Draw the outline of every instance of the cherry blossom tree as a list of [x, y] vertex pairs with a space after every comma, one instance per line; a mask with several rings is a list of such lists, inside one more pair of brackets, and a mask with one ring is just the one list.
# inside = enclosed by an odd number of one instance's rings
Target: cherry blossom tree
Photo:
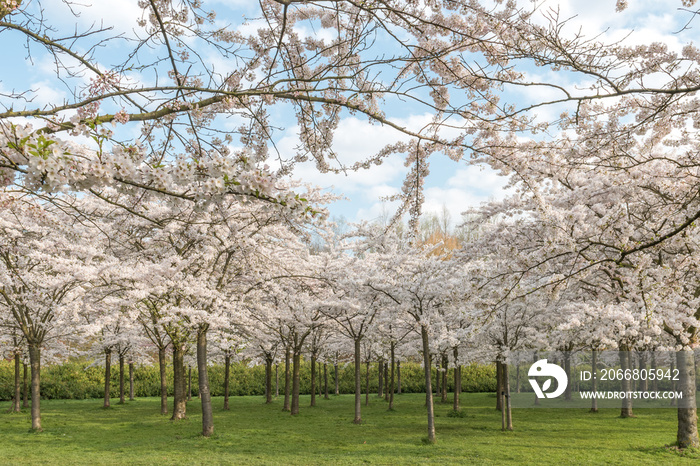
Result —
[[3, 307], [22, 334], [28, 347], [31, 369], [32, 405], [31, 409], [32, 429], [41, 432], [40, 389], [41, 350], [46, 341], [74, 332], [77, 325], [82, 324], [80, 315], [85, 304], [86, 292], [90, 280], [98, 278], [102, 269], [110, 265], [111, 258], [103, 255], [97, 246], [99, 242], [77, 223], [72, 223], [66, 218], [29, 198], [3, 193], [1, 199], [3, 214], [0, 218], [0, 276], [2, 281], [0, 291]]

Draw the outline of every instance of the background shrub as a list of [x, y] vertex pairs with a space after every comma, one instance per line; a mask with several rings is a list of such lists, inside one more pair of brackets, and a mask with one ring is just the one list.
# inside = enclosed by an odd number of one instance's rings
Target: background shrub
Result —
[[[83, 399], [104, 397], [104, 368], [90, 365], [90, 361], [72, 360], [59, 365], [46, 365], [42, 367], [41, 396], [47, 399]], [[230, 396], [253, 395], [265, 395], [265, 367], [260, 365], [251, 367], [243, 363], [232, 363], [230, 370]], [[463, 366], [462, 375], [462, 392], [482, 392], [495, 391], [495, 367], [491, 365], [473, 365]], [[160, 385], [159, 368], [155, 366], [134, 366], [134, 389], [136, 397], [159, 396]], [[422, 366], [413, 362], [401, 362], [401, 383], [402, 393], [417, 393], [426, 390]], [[0, 400], [5, 401], [12, 399], [14, 383], [14, 363], [10, 361], [0, 361]], [[340, 364], [338, 368], [339, 389], [342, 394], [354, 393], [354, 364]], [[222, 396], [224, 389], [224, 365], [209, 365], [209, 377], [212, 396]], [[306, 394], [310, 393], [310, 377], [311, 369], [309, 361], [302, 361], [300, 372], [300, 393]], [[110, 386], [111, 396], [117, 399], [119, 395], [119, 367], [117, 363], [111, 368]], [[370, 364], [370, 393], [378, 392], [378, 364]], [[333, 365], [328, 364], [329, 393], [334, 394], [335, 381]], [[284, 364], [279, 364], [278, 371], [280, 395], [284, 393]], [[192, 395], [197, 396], [198, 392], [197, 371], [192, 367]], [[172, 397], [172, 367], [167, 365], [168, 395]], [[127, 398], [129, 388], [128, 365], [125, 365], [125, 390]], [[448, 375], [448, 391], [452, 391], [453, 378], [451, 370]], [[364, 394], [366, 367], [362, 364], [362, 388]], [[323, 366], [316, 381], [323, 387]], [[275, 366], [273, 366], [272, 386], [275, 391]], [[436, 373], [434, 368], [432, 372], [434, 386]]]

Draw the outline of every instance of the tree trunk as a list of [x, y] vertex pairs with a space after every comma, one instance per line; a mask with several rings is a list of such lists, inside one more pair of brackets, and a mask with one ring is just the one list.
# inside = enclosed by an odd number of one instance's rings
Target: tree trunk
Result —
[[275, 381], [276, 379], [275, 386], [275, 398], [279, 397], [279, 364], [275, 364]]
[[14, 394], [13, 405], [11, 410], [14, 412], [21, 412], [21, 406], [20, 402], [21, 396], [21, 391], [20, 368], [21, 363], [20, 360], [20, 355], [17, 351], [14, 356], [14, 370]]
[[174, 385], [174, 398], [173, 413], [170, 420], [178, 420], [186, 418], [186, 406], [187, 398], [185, 373], [184, 364], [184, 348], [182, 347], [182, 343], [173, 342], [173, 363]]
[[[622, 398], [622, 404], [621, 413], [620, 417], [625, 418], [634, 417], [633, 413], [632, 404], [632, 399], [628, 397]], [[623, 375], [629, 368], [629, 352], [622, 349], [619, 352], [620, 364]], [[623, 392], [628, 392], [631, 390], [631, 386], [630, 382], [623, 377], [621, 383], [621, 387]]]
[[[677, 367], [676, 359], [676, 355], [672, 353], [671, 360], [671, 374], [675, 373], [674, 372]], [[671, 381], [671, 389], [672, 391], [676, 391], [677, 387], [676, 381], [672, 378]], [[676, 406], [676, 399], [671, 397], [670, 406]]]
[[439, 396], [441, 392], [440, 384], [441, 380], [441, 375], [440, 368], [439, 359], [436, 354], [436, 376], [435, 383], [436, 381], [435, 388], [435, 397]]
[[229, 403], [230, 379], [230, 355], [226, 353], [225, 358], [225, 363], [224, 386], [224, 410], [230, 410]]
[[597, 350], [593, 349], [592, 352], [592, 391], [593, 395], [592, 398], [592, 402], [590, 412], [594, 413], [598, 413], [597, 398]]
[[520, 363], [519, 361], [516, 365], [516, 393], [520, 393], [521, 391], [521, 386], [520, 367]]
[[310, 406], [312, 407], [316, 406], [316, 355], [312, 353], [311, 358], [311, 385], [310, 389], [311, 393], [310, 392], [311, 397]]
[[431, 364], [430, 359], [429, 337], [427, 328], [422, 324], [421, 329], [424, 368], [426, 387], [426, 397], [428, 425], [428, 434], [427, 441], [432, 444], [436, 442], [436, 438], [434, 422], [434, 412], [432, 390]]
[[105, 375], [104, 396], [104, 400], [103, 407], [106, 408], [110, 407], [110, 390], [111, 368], [111, 349], [105, 349]]
[[325, 362], [323, 363], [324, 381], [324, 399], [329, 399], [328, 377], [328, 374], [327, 363]]
[[133, 361], [129, 361], [129, 397], [130, 401], [134, 401], [134, 365]]
[[502, 397], [503, 387], [502, 366], [500, 361], [496, 361], [496, 370], [497, 388], [496, 386], [497, 400], [496, 408], [498, 411], [502, 411]]
[[291, 415], [295, 415], [299, 414], [300, 376], [300, 349], [295, 348], [293, 354], [293, 379], [291, 407]]
[[[651, 371], [655, 374], [657, 369], [656, 354], [656, 353], [652, 351], [651, 356]], [[651, 390], [655, 392], [658, 391], [658, 381], [655, 376], [653, 381], [652, 379]]]
[[289, 347], [286, 347], [285, 352], [285, 387], [284, 398], [283, 411], [291, 411], [290, 404], [290, 363], [291, 351]]
[[564, 351], [564, 369], [567, 376], [568, 382], [564, 394], [565, 401], [572, 401], [572, 387], [573, 383], [571, 375], [571, 353], [568, 351]]
[[454, 411], [459, 411], [460, 409], [459, 399], [461, 390], [461, 367], [458, 363], [458, 348], [454, 346], [453, 350], [453, 354], [455, 366], [454, 371], [454, 385], [453, 408]]
[[337, 353], [336, 356], [336, 360], [334, 363], [334, 375], [335, 389], [334, 393], [336, 396], [339, 395], [339, 385], [338, 372]]
[[383, 363], [384, 379], [384, 397], [385, 401], [388, 401], [389, 397], [388, 391], [389, 379], [389, 363], [390, 362], [386, 361]]
[[266, 405], [268, 402], [268, 395], [271, 391], [271, 370], [269, 366], [268, 365], [267, 356], [265, 359], [265, 371], [264, 380], [265, 388], [265, 392], [264, 396], [266, 401]]
[[[647, 352], [640, 352], [639, 357], [639, 366], [640, 372], [647, 368]], [[640, 377], [639, 384], [639, 390], [646, 392], [649, 388], [648, 383], [648, 379]]]
[[159, 348], [158, 354], [160, 375], [160, 384], [161, 406], [161, 415], [168, 415], [167, 394], [167, 385], [166, 362], [166, 357], [165, 348]]
[[43, 430], [41, 426], [40, 399], [40, 371], [41, 367], [40, 356], [40, 348], [38, 344], [29, 344], [29, 352], [31, 372], [31, 415], [32, 431], [39, 432]]
[[380, 359], [378, 363], [378, 392], [377, 396], [382, 398], [383, 394], [383, 368], [384, 368], [383, 364], [383, 360]]
[[191, 381], [192, 379], [192, 370], [191, 366], [188, 365], [188, 376], [187, 395], [187, 401], [191, 401], [192, 397]]
[[504, 398], [506, 414], [506, 430], [513, 431], [512, 416], [511, 401], [510, 392], [509, 371], [508, 366], [506, 362], [502, 362], [503, 385], [505, 397]]
[[268, 356], [266, 359], [266, 404], [272, 403], [272, 356]]
[[442, 370], [441, 393], [441, 403], [447, 403], [447, 381], [448, 361], [447, 354], [443, 352], [442, 362], [443, 372]]
[[[537, 351], [534, 351], [533, 354], [533, 364], [538, 361], [538, 356]], [[540, 405], [540, 401], [538, 397], [535, 395], [534, 401], [534, 405]]]
[[693, 350], [683, 350], [676, 353], [677, 367], [679, 374], [679, 382], [676, 390], [682, 392], [682, 402], [680, 402], [677, 412], [678, 423], [677, 438], [677, 444], [679, 448], [700, 447], [700, 441], [698, 435], [697, 419], [696, 394], [695, 358]]
[[[358, 424], [362, 423], [361, 416], [361, 345], [361, 340], [357, 337], [354, 341], [354, 347], [355, 391], [355, 410], [353, 423]], [[336, 364], [336, 388], [338, 384], [337, 369], [337, 361]]]
[[400, 360], [397, 360], [397, 394], [401, 394], [402, 393], [401, 388], [401, 369]]
[[23, 363], [23, 398], [22, 409], [27, 408], [29, 407], [28, 398], [29, 398], [28, 393], [29, 392], [28, 387], [28, 365], [25, 363]]
[[210, 389], [208, 377], [207, 356], [207, 337], [208, 325], [200, 326], [197, 335], [197, 358], [198, 380], [199, 396], [201, 400], [202, 416], [202, 435], [205, 437], [210, 437], [214, 431], [212, 407]]
[[390, 347], [390, 356], [391, 364], [389, 384], [389, 410], [393, 410], [393, 409], [395, 382], [395, 342], [391, 342]]
[[369, 397], [370, 389], [369, 391], [370, 383], [370, 376], [369, 378], [370, 370], [370, 363], [368, 360], [366, 363], [366, 383], [365, 381], [366, 388], [365, 393], [366, 391], [366, 396], [365, 405], [368, 406], [369, 402]]
[[119, 399], [119, 404], [125, 404], [125, 382], [124, 359], [124, 355], [120, 353], [119, 356], [119, 395], [120, 401]]

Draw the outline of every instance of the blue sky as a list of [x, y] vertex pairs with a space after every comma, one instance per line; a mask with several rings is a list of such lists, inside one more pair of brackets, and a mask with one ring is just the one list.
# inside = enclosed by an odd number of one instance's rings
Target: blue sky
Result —
[[[691, 28], [677, 34], [691, 17], [681, 10], [681, 0], [630, 0], [628, 10], [616, 14], [614, 0], [542, 1], [545, 7], [559, 9], [560, 17], [571, 17], [568, 30], [571, 35], [580, 30], [589, 38], [599, 34], [607, 40], [625, 40], [628, 44], [658, 41], [667, 44], [672, 50], [679, 50], [697, 34], [693, 27], [700, 28], [700, 22], [691, 23]], [[382, 201], [381, 197], [397, 193], [407, 171], [400, 156], [391, 156], [381, 165], [367, 171], [345, 175], [319, 174], [311, 164], [298, 166], [295, 177], [342, 194], [347, 198], [329, 207], [332, 216], [343, 216], [349, 221], [374, 220], [391, 211], [392, 206]], [[491, 198], [503, 198], [505, 181], [487, 168], [453, 162], [446, 157], [434, 157], [430, 162], [431, 173], [426, 183], [424, 212], [440, 212], [446, 206], [454, 220], [459, 218], [461, 212]], [[52, 69], [52, 62], [33, 45], [33, 62], [29, 61], [19, 35], [3, 33], [3, 62], [14, 64], [1, 72], [0, 92], [26, 88], [27, 82], [34, 91], [29, 97], [33, 100], [32, 107], [59, 103], [70, 95], [59, 86]], [[346, 163], [351, 163], [394, 139], [393, 130], [370, 125], [365, 120], [351, 117], [342, 122], [336, 137], [335, 148]], [[78, 20], [81, 27], [103, 24], [129, 35], [141, 13], [134, 0], [86, 0], [73, 8], [81, 14]], [[244, 31], [253, 31], [255, 24], [254, 18], [259, 15], [257, 2], [238, 0], [205, 1], [204, 8], [218, 10], [217, 21], [230, 24]], [[65, 5], [61, 2], [44, 2], [45, 16], [70, 26], [76, 19], [65, 15]], [[411, 127], [430, 118], [424, 114], [411, 114], [410, 110], [390, 108], [386, 112], [399, 115]], [[297, 141], [292, 121], [278, 139], [281, 150], [292, 150]], [[521, 95], [506, 96], [518, 102], [535, 101], [548, 95], [543, 91], [528, 89]], [[99, 50], [100, 61], [108, 65], [110, 54], [125, 54], [129, 46], [124, 42], [124, 49]], [[529, 69], [528, 73], [552, 80], [567, 80], [564, 75], [555, 76], [542, 69]], [[557, 115], [561, 108], [541, 109], [541, 118]], [[22, 102], [15, 102], [15, 109], [22, 107]], [[25, 5], [31, 5], [31, 1], [25, 0]]]

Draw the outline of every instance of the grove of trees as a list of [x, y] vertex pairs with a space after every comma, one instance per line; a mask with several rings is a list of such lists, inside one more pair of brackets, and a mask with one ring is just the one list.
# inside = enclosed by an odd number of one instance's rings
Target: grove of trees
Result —
[[[157, 359], [161, 369], [161, 412], [176, 421], [187, 416], [187, 365], [197, 365], [203, 436], [215, 431], [207, 368], [212, 359], [246, 358], [266, 365], [266, 393], [270, 401], [273, 364], [284, 370], [285, 410], [298, 415], [301, 358], [332, 366], [341, 358], [355, 363], [355, 423], [362, 423], [362, 362], [382, 361], [388, 378], [382, 389], [393, 395], [401, 360], [422, 361], [425, 373], [428, 442], [436, 442], [431, 369], [438, 362], [442, 373], [471, 361], [498, 362], [502, 391], [509, 392], [506, 360], [516, 350], [674, 350], [685, 404], [678, 406], [677, 444], [681, 448], [698, 446], [694, 352], [700, 333], [699, 243], [700, 187], [699, 126], [700, 50], [689, 42], [678, 51], [663, 43], [631, 44], [571, 30], [555, 9], [528, 3], [439, 0], [259, 0], [255, 15], [236, 25], [221, 21], [205, 0], [138, 0], [139, 15], [127, 31], [83, 21], [87, 6], [71, 2], [0, 1], [0, 36], [8, 48], [22, 46], [30, 62], [48, 64], [65, 100], [41, 103], [36, 90], [16, 80], [9, 65], [0, 74], [0, 341], [15, 354], [17, 388], [22, 360], [28, 362], [31, 375], [31, 429], [41, 431], [41, 364], [77, 355], [119, 364], [122, 381], [128, 361]], [[395, 214], [385, 225], [359, 224], [340, 234], [323, 207], [337, 196], [294, 179], [295, 169], [311, 166], [325, 174], [365, 171], [397, 155], [408, 169]], [[469, 210], [458, 229], [449, 229], [449, 221], [425, 221], [423, 184], [436, 157], [487, 165], [509, 179], [509, 195]], [[333, 142], [346, 120], [358, 118], [383, 127], [392, 140], [361, 159], [347, 160]], [[167, 403], [165, 364], [172, 364], [174, 376], [172, 412]], [[296, 133], [292, 151], [282, 145], [286, 124]], [[547, 97], [526, 100], [518, 91], [535, 88]], [[515, 426], [506, 395], [506, 429]], [[691, 25], [697, 12], [679, 9]], [[321, 378], [314, 364], [312, 388]], [[407, 110], [425, 117], [404, 119]], [[12, 408], [19, 410], [19, 388]]]

